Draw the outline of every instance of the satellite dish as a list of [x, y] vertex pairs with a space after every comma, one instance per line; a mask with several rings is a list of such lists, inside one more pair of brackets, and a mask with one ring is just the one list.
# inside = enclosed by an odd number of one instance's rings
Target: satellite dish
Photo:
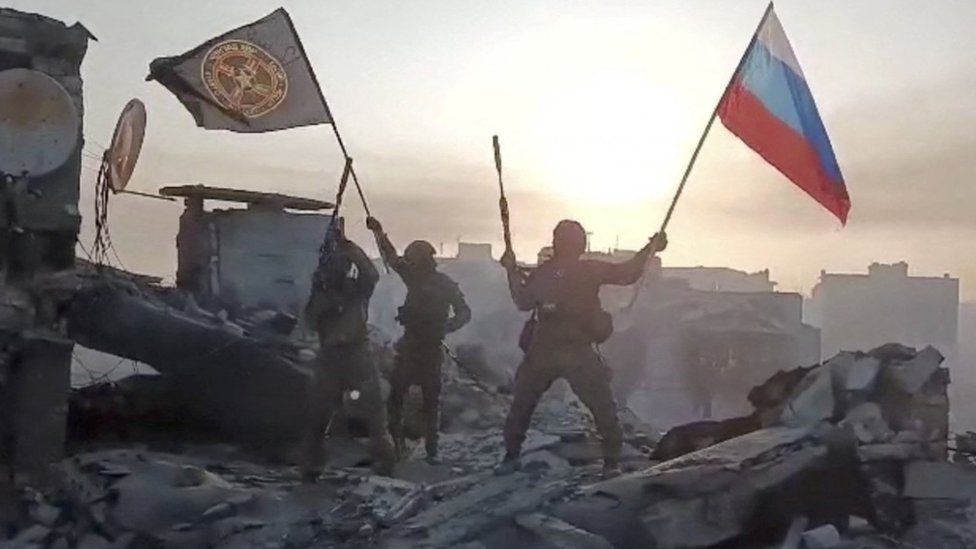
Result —
[[105, 152], [105, 157], [108, 164], [108, 184], [112, 191], [117, 193], [123, 191], [130, 180], [140, 153], [144, 137], [147, 117], [144, 104], [138, 99], [131, 99], [122, 111], [116, 125], [109, 149]]
[[80, 123], [78, 113], [68, 92], [53, 78], [41, 72], [20, 68], [0, 71], [0, 171], [8, 175], [38, 177], [50, 173], [65, 164], [76, 150], [79, 141]]

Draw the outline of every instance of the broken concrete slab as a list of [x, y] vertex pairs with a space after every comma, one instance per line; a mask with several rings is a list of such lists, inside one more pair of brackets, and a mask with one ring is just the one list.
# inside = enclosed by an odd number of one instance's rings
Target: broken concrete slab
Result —
[[931, 461], [913, 461], [906, 466], [904, 472], [905, 477], [904, 496], [919, 499], [959, 499], [968, 500], [976, 497], [976, 468], [970, 465]]
[[849, 352], [843, 352], [825, 363], [831, 370], [838, 388], [846, 391], [867, 392], [873, 390], [878, 378], [882, 363], [878, 358]]
[[[646, 469], [585, 487], [574, 500], [556, 506], [552, 511], [561, 520], [605, 538], [616, 546], [705, 547], [727, 542], [746, 534], [757, 522], [757, 513], [764, 513], [773, 502], [765, 499], [806, 482], [822, 468], [827, 467], [828, 449], [816, 443], [810, 429], [779, 427], [754, 432]], [[782, 516], [764, 516], [762, 521], [766, 528], [782, 527], [785, 532], [790, 520], [784, 508]], [[627, 525], [627, 532], [620, 532], [622, 523]]]
[[837, 529], [832, 525], [826, 525], [804, 532], [801, 537], [803, 549], [830, 549], [838, 546], [841, 542], [841, 536]]
[[468, 491], [457, 497], [439, 504], [419, 514], [407, 523], [407, 528], [415, 530], [425, 530], [433, 528], [458, 515], [478, 506], [485, 501], [505, 493], [517, 490], [520, 486], [524, 486], [528, 480], [528, 476], [518, 473], [507, 476], [498, 477], [490, 474], [481, 475], [483, 482], [475, 489]]
[[521, 527], [534, 533], [547, 543], [556, 549], [612, 549], [612, 545], [604, 538], [573, 526], [557, 518], [540, 513], [533, 513], [516, 517], [515, 522]]
[[868, 355], [877, 358], [883, 362], [910, 360], [916, 353], [916, 349], [897, 343], [887, 343], [867, 352]]
[[787, 403], [780, 417], [782, 424], [794, 427], [811, 425], [833, 418], [835, 413], [835, 402], [832, 378], [829, 368], [823, 366], [810, 372], [800, 383]]
[[858, 446], [857, 451], [860, 462], [889, 461], [893, 461], [900, 462], [912, 460], [930, 459], [934, 457], [925, 446], [917, 443], [887, 442], [889, 443], [871, 444], [863, 444]]
[[862, 444], [882, 443], [891, 439], [894, 435], [884, 418], [881, 408], [873, 402], [866, 402], [857, 406], [848, 412], [841, 424], [843, 426], [850, 426], [858, 440]]
[[531, 474], [538, 472], [546, 473], [566, 471], [572, 467], [571, 462], [551, 451], [547, 450], [540, 450], [522, 457], [522, 471]]
[[800, 549], [800, 544], [802, 540], [802, 536], [809, 523], [809, 519], [805, 516], [800, 516], [793, 519], [782, 543], [778, 549]]
[[300, 439], [307, 409], [306, 396], [312, 375], [284, 353], [281, 345], [228, 331], [225, 325], [190, 315], [137, 292], [128, 292], [117, 284], [107, 281], [86, 287], [75, 293], [67, 313], [69, 336], [87, 347], [148, 364], [161, 373], [177, 380], [180, 390], [174, 395], [187, 412], [198, 418], [215, 424], [235, 440], [266, 444], [282, 444]]
[[655, 447], [650, 456], [652, 460], [666, 461], [760, 429], [763, 425], [757, 414], [719, 421], [700, 421], [674, 427], [666, 433]]
[[918, 393], [939, 367], [944, 359], [943, 355], [933, 347], [927, 346], [908, 360], [895, 362], [888, 364], [884, 371], [884, 377], [885, 381], [901, 392], [912, 395]]

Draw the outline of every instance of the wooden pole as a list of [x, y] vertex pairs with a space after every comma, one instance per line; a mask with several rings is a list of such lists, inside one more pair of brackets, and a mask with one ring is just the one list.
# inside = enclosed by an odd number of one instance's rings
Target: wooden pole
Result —
[[[769, 15], [773, 10], [773, 2], [770, 1], [746, 48], [713, 110], [690, 158], [668, 210], [660, 227], [659, 233], [664, 233], [670, 221], [707, 136], [717, 116], [719, 108], [736, 78], [756, 40], [759, 32]], [[640, 289], [643, 284], [644, 270], [629, 302], [621, 310], [628, 313], [636, 303], [640, 294]]]
[[[289, 26], [295, 38], [300, 54], [306, 61], [311, 79], [318, 93], [323, 106], [328, 114], [330, 119], [330, 123], [341, 151], [347, 163], [351, 160], [337, 125], [337, 122], [328, 104], [323, 91], [312, 66], [299, 35], [290, 17], [286, 17]], [[354, 169], [349, 164], [349, 171], [353, 181], [367, 217], [372, 217], [372, 215], [357, 175]], [[382, 254], [380, 254], [386, 271], [389, 272], [390, 268]], [[381, 246], [378, 234], [374, 234], [378, 250]]]
[[499, 202], [501, 219], [503, 228], [503, 236], [506, 251], [512, 250], [509, 210], [504, 188], [502, 174], [502, 162], [499, 139], [497, 135], [493, 135], [493, 141], [494, 157], [500, 193], [500, 198]]
[[[289, 17], [286, 18], [291, 29], [296, 41], [300, 54], [306, 61], [311, 79], [318, 93], [323, 106], [328, 114], [331, 122], [330, 123], [344, 158], [348, 159], [349, 155], [341, 135], [335, 118], [328, 104], [308, 56], [298, 33]], [[367, 216], [372, 216], [369, 207], [355, 171], [354, 170], [350, 173]]]
[[664, 232], [671, 219], [678, 201], [682, 193], [707, 136], [717, 116], [719, 108], [733, 84], [757, 38], [759, 31], [774, 8], [770, 1], [749, 43], [731, 76], [719, 100], [716, 104], [701, 135], [680, 181], [679, 185], [660, 228], [660, 232]]

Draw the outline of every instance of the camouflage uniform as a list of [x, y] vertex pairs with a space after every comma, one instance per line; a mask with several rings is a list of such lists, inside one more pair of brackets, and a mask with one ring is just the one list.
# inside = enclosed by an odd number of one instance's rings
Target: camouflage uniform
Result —
[[342, 239], [324, 264], [320, 265], [313, 278], [312, 292], [305, 312], [307, 321], [317, 329], [320, 345], [309, 403], [309, 418], [304, 444], [302, 473], [306, 480], [317, 476], [325, 462], [324, 434], [333, 419], [341, 410], [344, 391], [358, 390], [364, 409], [369, 411], [368, 424], [375, 469], [382, 474], [391, 474], [394, 461], [392, 442], [386, 431], [386, 418], [379, 381], [379, 375], [370, 351], [366, 325], [369, 300], [379, 278], [376, 268], [361, 249], [353, 242]]
[[423, 403], [422, 408], [425, 445], [428, 459], [436, 458], [439, 426], [439, 402], [441, 387], [441, 368], [444, 357], [442, 346], [445, 335], [461, 328], [470, 320], [471, 312], [457, 284], [446, 275], [436, 270], [433, 247], [425, 241], [415, 241], [408, 246], [403, 257], [399, 256], [386, 235], [378, 231], [381, 252], [389, 265], [398, 273], [407, 288], [405, 304], [399, 308], [397, 320], [404, 326], [404, 334], [396, 345], [395, 365], [390, 379], [391, 391], [387, 402], [390, 432], [399, 451], [403, 450], [403, 407], [404, 397], [412, 385], [419, 385], [422, 391]]
[[601, 285], [631, 285], [639, 279], [651, 251], [650, 245], [625, 263], [611, 263], [579, 259], [577, 254], [554, 258], [542, 264], [527, 277], [523, 277], [515, 268], [509, 268], [509, 283], [513, 299], [520, 310], [535, 310], [536, 321], [526, 354], [516, 374], [512, 404], [503, 429], [507, 462], [517, 459], [534, 411], [541, 397], [556, 379], [565, 378], [575, 393], [592, 413], [602, 442], [605, 468], [617, 468], [622, 444], [622, 433], [610, 384], [611, 374], [595, 347], [595, 343], [606, 339], [613, 330], [609, 318], [602, 310], [598, 294]]

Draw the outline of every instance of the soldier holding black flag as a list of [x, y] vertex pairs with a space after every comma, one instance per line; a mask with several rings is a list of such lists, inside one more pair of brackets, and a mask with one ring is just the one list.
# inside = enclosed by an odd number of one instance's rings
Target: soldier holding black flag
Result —
[[392, 442], [387, 432], [386, 416], [379, 381], [379, 374], [372, 357], [367, 336], [368, 305], [379, 277], [379, 272], [360, 247], [345, 237], [341, 220], [331, 225], [320, 264], [313, 277], [312, 291], [305, 312], [306, 320], [318, 333], [320, 349], [315, 371], [315, 378], [309, 400], [310, 413], [306, 432], [301, 470], [303, 481], [315, 481], [325, 462], [324, 437], [329, 426], [341, 408], [345, 391], [361, 400], [368, 415], [367, 420], [375, 470], [381, 474], [391, 475], [395, 461]]

